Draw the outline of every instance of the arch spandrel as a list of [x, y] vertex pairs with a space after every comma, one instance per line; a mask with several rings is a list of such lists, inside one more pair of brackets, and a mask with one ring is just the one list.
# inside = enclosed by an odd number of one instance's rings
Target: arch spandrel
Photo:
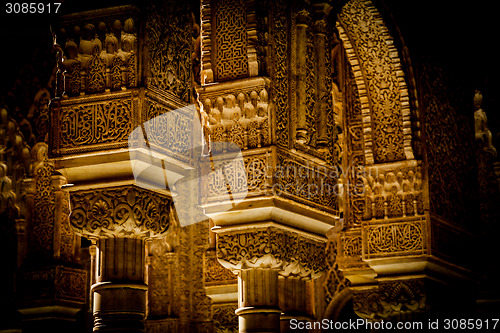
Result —
[[411, 142], [410, 106], [408, 90], [399, 55], [392, 38], [380, 14], [371, 1], [359, 0], [352, 0], [347, 2], [338, 15], [337, 28], [345, 49], [348, 60], [353, 69], [362, 109], [365, 156], [367, 164], [391, 162], [414, 158]]

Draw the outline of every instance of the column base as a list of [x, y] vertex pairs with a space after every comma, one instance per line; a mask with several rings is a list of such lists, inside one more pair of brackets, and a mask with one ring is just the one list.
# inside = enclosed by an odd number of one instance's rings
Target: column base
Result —
[[239, 317], [239, 333], [255, 333], [260, 332], [264, 333], [273, 332], [273, 333], [280, 332], [280, 319], [281, 311], [280, 309], [266, 308], [245, 307], [243, 308], [238, 308], [235, 312]]
[[147, 287], [145, 284], [119, 284], [109, 283], [101, 283], [93, 285], [92, 289], [94, 293], [94, 332], [144, 332], [145, 302]]

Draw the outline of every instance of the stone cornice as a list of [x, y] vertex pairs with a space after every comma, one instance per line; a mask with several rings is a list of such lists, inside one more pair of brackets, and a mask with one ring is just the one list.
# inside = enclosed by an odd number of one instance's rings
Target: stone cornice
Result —
[[205, 212], [207, 216], [211, 218], [216, 227], [214, 231], [219, 232], [218, 230], [222, 228], [224, 230], [235, 227], [244, 228], [256, 223], [264, 223], [273, 222], [278, 225], [290, 228], [298, 232], [302, 232], [314, 235], [319, 239], [326, 241], [326, 234], [340, 222], [338, 218], [327, 213], [316, 210], [306, 206], [290, 202], [290, 200], [274, 197], [266, 197], [247, 200], [231, 210], [221, 212], [221, 205], [217, 205], [205, 206]]

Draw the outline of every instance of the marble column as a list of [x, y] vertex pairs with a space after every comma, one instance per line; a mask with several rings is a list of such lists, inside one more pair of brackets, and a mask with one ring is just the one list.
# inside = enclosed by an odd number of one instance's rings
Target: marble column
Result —
[[279, 307], [278, 286], [278, 270], [271, 268], [252, 268], [240, 270], [238, 276], [238, 308], [235, 313], [239, 316], [239, 333], [256, 332], [280, 332], [280, 317], [281, 311]]
[[94, 322], [94, 332], [143, 332], [146, 307], [146, 296], [147, 286], [144, 282], [145, 254], [145, 240], [138, 238], [110, 237], [99, 239], [97, 247], [97, 270], [96, 283], [92, 285]]
[[279, 276], [280, 306], [282, 313], [280, 319], [281, 332], [296, 332], [301, 330], [291, 329], [290, 324], [290, 319], [295, 319], [298, 321], [305, 321], [309, 320], [306, 310], [306, 279], [300, 276], [294, 275], [287, 276]]
[[[251, 226], [232, 228], [214, 228], [217, 235], [217, 260], [225, 267], [238, 274], [238, 308], [235, 313], [239, 316], [239, 333], [256, 332], [281, 332], [281, 316], [284, 310], [291, 315], [306, 312], [305, 299], [305, 280], [318, 277], [323, 269], [324, 255], [324, 244], [323, 239], [301, 232], [297, 232], [290, 228], [282, 228], [273, 223], [267, 225]], [[288, 294], [280, 302], [280, 279], [284, 279], [285, 275], [289, 279], [285, 286]]]
[[95, 259], [91, 259], [94, 266], [91, 270], [96, 275], [90, 280], [96, 282], [91, 286], [92, 294], [94, 322], [94, 332], [144, 332], [144, 322], [146, 311], [147, 286], [145, 282], [146, 256], [145, 244], [148, 239], [165, 236], [170, 224], [172, 199], [167, 194], [142, 189], [133, 185], [126, 185], [112, 188], [94, 189], [77, 189], [71, 192], [71, 226], [78, 233], [92, 239], [96, 247]]

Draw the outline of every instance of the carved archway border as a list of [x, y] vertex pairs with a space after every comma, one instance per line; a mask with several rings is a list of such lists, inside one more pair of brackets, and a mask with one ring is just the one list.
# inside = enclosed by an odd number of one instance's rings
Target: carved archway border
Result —
[[[374, 150], [374, 103], [381, 100], [375, 100], [381, 94], [374, 89], [377, 85], [370, 81], [368, 73], [380, 73], [380, 68], [386, 68], [390, 69], [385, 77], [381, 75], [381, 84], [386, 86], [390, 96], [397, 96], [397, 100], [393, 100], [397, 108], [390, 111], [398, 113], [399, 123], [401, 130], [405, 159], [415, 159], [412, 147], [411, 126], [411, 113], [408, 88], [402, 68], [402, 62], [399, 56], [398, 51], [394, 44], [394, 40], [385, 24], [381, 15], [370, 0], [351, 0], [342, 8], [337, 21], [337, 29], [344, 46], [348, 60], [353, 70], [361, 104], [362, 111], [365, 154], [365, 160], [368, 165], [375, 163]], [[377, 41], [384, 41], [375, 45], [363, 44], [363, 39], [359, 33], [368, 34], [377, 36]], [[378, 47], [387, 57], [377, 57], [380, 62], [369, 61], [373, 56], [374, 48]], [[363, 15], [369, 16], [369, 20], [358, 19]]]

